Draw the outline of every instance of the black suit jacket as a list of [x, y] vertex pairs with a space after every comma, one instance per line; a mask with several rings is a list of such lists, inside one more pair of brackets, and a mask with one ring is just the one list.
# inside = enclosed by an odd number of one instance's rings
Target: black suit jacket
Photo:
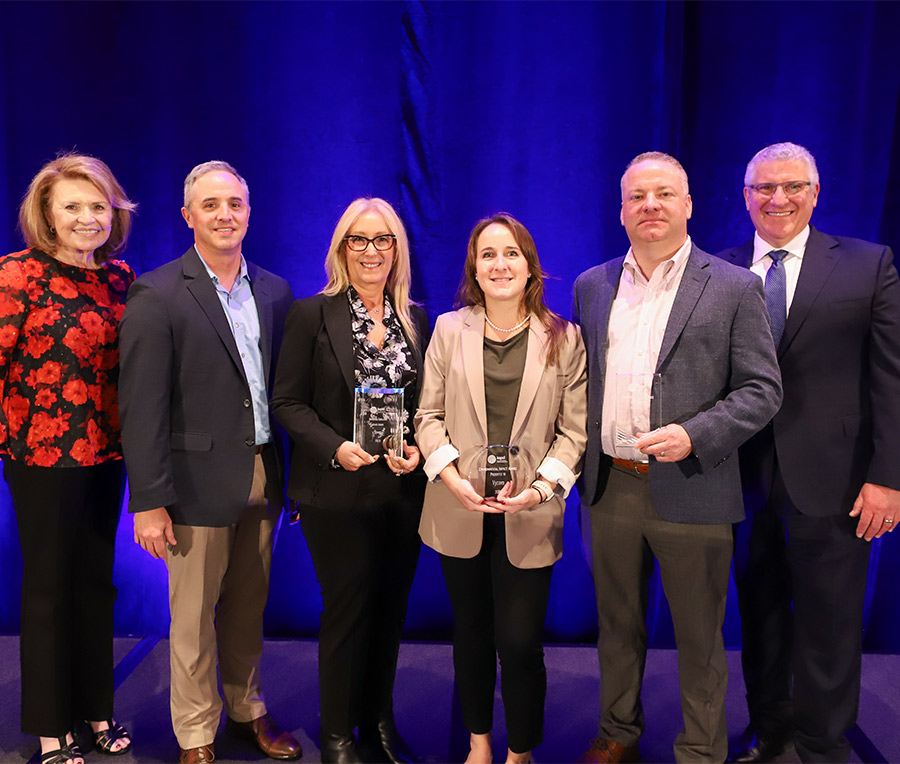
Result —
[[[193, 246], [181, 257], [141, 276], [131, 287], [120, 327], [121, 364], [119, 393], [124, 449], [130, 489], [129, 508], [133, 513], [165, 506], [175, 524], [221, 527], [235, 522], [246, 505], [252, 481], [255, 452], [254, 419], [249, 387], [230, 327], [212, 281]], [[287, 281], [248, 262], [248, 273], [259, 315], [263, 368], [270, 391], [285, 317], [294, 296]], [[275, 435], [275, 449], [266, 449], [268, 500], [282, 506], [281, 448]]]
[[[353, 437], [355, 370], [350, 312], [346, 292], [335, 296], [317, 295], [296, 301], [290, 310], [285, 326], [284, 349], [277, 368], [272, 404], [273, 412], [292, 440], [292, 451], [288, 495], [300, 505], [353, 507], [366, 468], [353, 472], [332, 467], [332, 459], [339, 445]], [[411, 347], [417, 373], [417, 383], [412, 391], [411, 409], [415, 413], [423, 366], [422, 360], [429, 333], [427, 316], [421, 308], [412, 306], [412, 315], [419, 337], [418, 348]], [[414, 443], [411, 432], [406, 441]]]
[[[767, 440], [774, 445], [781, 474], [791, 500], [802, 513], [815, 516], [846, 514], [866, 481], [900, 490], [900, 284], [890, 248], [861, 240], [827, 235], [811, 227], [794, 298], [777, 353], [783, 379], [784, 401], [770, 426], [740, 452], [746, 493], [759, 492], [761, 500], [769, 491], [771, 478], [760, 455]], [[726, 260], [747, 268], [752, 262], [753, 241], [718, 254]]]

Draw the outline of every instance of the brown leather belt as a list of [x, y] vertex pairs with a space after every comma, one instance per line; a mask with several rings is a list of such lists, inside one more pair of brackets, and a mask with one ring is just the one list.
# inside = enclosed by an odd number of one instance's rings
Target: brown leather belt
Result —
[[649, 466], [648, 462], [630, 460], [617, 458], [612, 458], [613, 464], [623, 469], [640, 474], [648, 474], [649, 470]]

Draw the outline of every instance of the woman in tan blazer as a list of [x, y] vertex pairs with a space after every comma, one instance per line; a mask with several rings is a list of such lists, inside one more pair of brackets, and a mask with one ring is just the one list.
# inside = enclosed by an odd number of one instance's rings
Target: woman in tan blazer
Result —
[[[521, 223], [505, 213], [478, 221], [470, 237], [458, 302], [463, 308], [439, 317], [426, 355], [423, 384], [416, 419], [416, 434], [429, 480], [419, 532], [424, 542], [439, 553], [454, 613], [454, 664], [465, 723], [472, 736], [467, 764], [492, 762], [491, 729], [497, 653], [502, 665], [501, 679], [509, 746], [507, 763], [530, 762], [531, 750], [541, 742], [546, 679], [541, 642], [553, 564], [561, 555], [565, 498], [576, 480], [586, 442], [586, 397], [585, 352], [579, 329], [548, 309], [543, 300], [543, 274], [532, 237]], [[492, 444], [508, 445], [520, 463], [515, 491], [510, 481], [494, 497], [484, 498], [473, 486], [468, 456]]]

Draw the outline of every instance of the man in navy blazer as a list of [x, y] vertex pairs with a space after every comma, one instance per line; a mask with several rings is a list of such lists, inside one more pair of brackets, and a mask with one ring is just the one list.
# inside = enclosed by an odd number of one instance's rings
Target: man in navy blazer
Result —
[[195, 244], [180, 258], [140, 277], [131, 287], [120, 329], [121, 369], [119, 395], [135, 540], [153, 557], [165, 559], [169, 574], [171, 686], [171, 711], [182, 764], [214, 760], [214, 740], [223, 705], [217, 689], [217, 654], [230, 729], [254, 741], [268, 757], [293, 760], [301, 755], [299, 743], [276, 725], [266, 710], [259, 679], [263, 612], [267, 597], [273, 538], [283, 505], [281, 453], [268, 408], [268, 396], [292, 291], [287, 281], [246, 261], [241, 252], [250, 212], [247, 182], [226, 162], [208, 162], [195, 167], [185, 181], [184, 219], [194, 232]]
[[[599, 618], [599, 654], [602, 679], [600, 734], [582, 760], [592, 762], [637, 761], [644, 721], [640, 695], [647, 642], [645, 619], [648, 583], [656, 558], [675, 626], [684, 726], [674, 745], [676, 761], [723, 761], [728, 750], [724, 709], [727, 669], [722, 633], [732, 551], [731, 523], [744, 517], [736, 449], [770, 420], [781, 400], [780, 378], [759, 280], [703, 252], [687, 237], [687, 221], [693, 211], [686, 173], [674, 157], [654, 151], [634, 158], [623, 175], [621, 219], [632, 246], [627, 254], [584, 272], [574, 286], [574, 316], [581, 327], [588, 354], [588, 443], [580, 490], [582, 503], [590, 509], [594, 574]], [[624, 381], [629, 373], [642, 392], [634, 403], [637, 417], [626, 416], [619, 405], [630, 390]]]
[[814, 157], [801, 146], [784, 142], [764, 148], [747, 164], [744, 196], [756, 233], [749, 242], [719, 254], [724, 260], [749, 269], [764, 281], [777, 344], [785, 401], [771, 423], [739, 452], [748, 518], [736, 528], [735, 570], [742, 621], [742, 658], [750, 720], [746, 736], [735, 748], [736, 761], [770, 761], [793, 742], [802, 761], [847, 762], [851, 749], [844, 733], [855, 723], [859, 701], [864, 599], [871, 540], [891, 531], [900, 518], [900, 287], [890, 248], [855, 239], [826, 235], [809, 225], [820, 187]]

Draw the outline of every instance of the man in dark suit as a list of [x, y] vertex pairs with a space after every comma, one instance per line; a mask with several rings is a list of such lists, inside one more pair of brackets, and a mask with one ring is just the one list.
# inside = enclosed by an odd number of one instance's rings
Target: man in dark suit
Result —
[[814, 157], [801, 146], [784, 142], [761, 150], [746, 169], [744, 195], [756, 233], [750, 242], [719, 254], [726, 260], [749, 269], [763, 280], [784, 384], [784, 404], [771, 423], [739, 452], [748, 519], [735, 528], [735, 568], [742, 622], [742, 661], [751, 723], [745, 737], [736, 747], [736, 761], [770, 761], [794, 741], [802, 761], [847, 762], [851, 750], [844, 733], [855, 723], [859, 701], [864, 597], [871, 540], [893, 530], [900, 514], [900, 285], [889, 248], [860, 240], [826, 235], [808, 225], [820, 190]]
[[[687, 175], [676, 159], [657, 151], [635, 157], [623, 175], [621, 221], [632, 245], [627, 255], [588, 270], [575, 281], [573, 314], [581, 326], [588, 354], [588, 443], [580, 488], [582, 504], [590, 508], [594, 573], [599, 620], [599, 654], [602, 679], [600, 734], [581, 761], [595, 762], [637, 761], [644, 720], [640, 697], [647, 639], [645, 619], [648, 582], [656, 558], [675, 626], [684, 727], [673, 745], [677, 761], [724, 761], [728, 747], [724, 710], [727, 669], [722, 633], [732, 549], [731, 524], [744, 516], [736, 449], [770, 419], [781, 401], [780, 380], [760, 283], [749, 275], [710, 256], [691, 243], [686, 226], [692, 211]], [[622, 409], [630, 399], [632, 412]]]
[[259, 679], [263, 612], [267, 597], [273, 539], [283, 505], [281, 454], [269, 413], [267, 392], [274, 372], [285, 316], [293, 298], [287, 281], [247, 262], [241, 252], [250, 212], [247, 182], [226, 162], [209, 162], [196, 166], [186, 179], [183, 217], [194, 232], [195, 244], [180, 258], [142, 276], [131, 287], [120, 329], [120, 402], [135, 540], [153, 557], [165, 559], [169, 572], [171, 687], [171, 711], [182, 764], [211, 761], [223, 703], [217, 691], [217, 653], [230, 729], [249, 739], [271, 758], [296, 759], [302, 754], [296, 740], [277, 726], [266, 710]]

